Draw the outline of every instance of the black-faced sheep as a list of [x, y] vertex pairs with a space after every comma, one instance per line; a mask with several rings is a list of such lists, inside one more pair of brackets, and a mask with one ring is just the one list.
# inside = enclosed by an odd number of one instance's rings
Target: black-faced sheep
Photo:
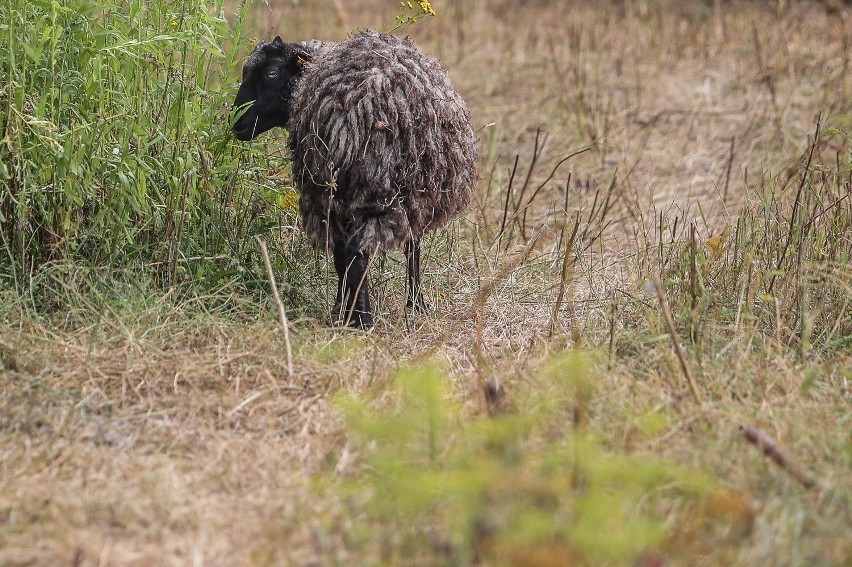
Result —
[[300, 195], [300, 209], [306, 233], [316, 247], [332, 250], [338, 279], [336, 307], [350, 325], [366, 328], [373, 324], [367, 275], [370, 258], [383, 251], [403, 247], [407, 258], [407, 306], [425, 311], [420, 282], [420, 241], [425, 232], [443, 224], [468, 206], [475, 186], [478, 145], [465, 104], [438, 60], [419, 51], [410, 40], [366, 30], [340, 43], [285, 43], [279, 38], [258, 44], [243, 66], [243, 80], [234, 104], [235, 108], [251, 103], [233, 127], [237, 139], [248, 140], [276, 126], [288, 128], [295, 183]]

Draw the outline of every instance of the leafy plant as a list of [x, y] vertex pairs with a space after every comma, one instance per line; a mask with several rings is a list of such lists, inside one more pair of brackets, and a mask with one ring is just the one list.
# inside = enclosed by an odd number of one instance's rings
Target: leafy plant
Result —
[[243, 23], [250, 3], [241, 3], [231, 25], [226, 18], [222, 1], [211, 4], [197, 0], [167, 1], [64, 0], [50, 1], [11, 0], [0, 4], [0, 47], [5, 54], [0, 75], [2, 139], [0, 150], [0, 278], [24, 288], [35, 272], [48, 262], [77, 262], [97, 266], [118, 266], [137, 263], [153, 269], [161, 286], [190, 279], [217, 286], [240, 274], [265, 279], [253, 236], [290, 223], [295, 214], [291, 190], [277, 188], [277, 178], [267, 178], [267, 174], [287, 167], [279, 154], [269, 155], [262, 143], [245, 148], [229, 141], [228, 116], [240, 56], [248, 42], [243, 37]]
[[398, 12], [395, 19], [396, 23], [396, 30], [407, 25], [414, 24], [419, 20], [426, 16], [437, 16], [436, 12], [431, 4], [430, 0], [419, 0], [417, 1], [404, 1], [400, 2]]
[[487, 419], [469, 419], [451, 397], [446, 378], [436, 367], [402, 370], [396, 377], [396, 408], [373, 410], [367, 401], [347, 397], [339, 403], [359, 441], [363, 464], [337, 486], [361, 527], [349, 534], [351, 543], [362, 553], [373, 551], [388, 564], [468, 564], [485, 560], [490, 564], [524, 564], [561, 565], [582, 562], [593, 564], [623, 564], [662, 544], [666, 538], [662, 515], [654, 509], [664, 495], [690, 499], [711, 492], [712, 484], [698, 475], [683, 471], [659, 461], [642, 461], [612, 453], [582, 427], [581, 413], [592, 387], [587, 354], [572, 353], [555, 357], [536, 377], [537, 385], [519, 394], [515, 411]]

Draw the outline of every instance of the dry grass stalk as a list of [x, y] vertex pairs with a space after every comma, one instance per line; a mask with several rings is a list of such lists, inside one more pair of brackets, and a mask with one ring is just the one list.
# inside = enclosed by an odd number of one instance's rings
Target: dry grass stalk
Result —
[[293, 362], [292, 349], [289, 332], [289, 323], [285, 309], [279, 293], [272, 266], [265, 241], [258, 236], [256, 236], [264, 260], [273, 296], [276, 303], [284, 336], [287, 364], [288, 377], [293, 377]]
[[488, 299], [499, 285], [503, 282], [528, 259], [531, 253], [536, 247], [543, 234], [542, 226], [530, 239], [524, 248], [508, 261], [504, 265], [497, 274], [479, 288], [472, 303], [460, 314], [454, 324], [445, 326], [427, 348], [424, 348], [418, 359], [425, 359], [431, 357], [442, 345], [446, 343], [449, 337], [456, 335], [461, 331], [462, 325], [474, 317], [477, 328], [475, 336], [474, 347], [481, 348], [482, 342], [481, 338], [486, 319], [486, 308]]
[[728, 200], [728, 194], [729, 190], [732, 167], [735, 155], [735, 151], [736, 135], [730, 137], [731, 138], [728, 161], [727, 161], [725, 169], [725, 176], [722, 194], [722, 198], [723, 204], [727, 204]]
[[781, 448], [777, 441], [767, 433], [759, 429], [748, 426], [740, 425], [739, 429], [745, 439], [762, 450], [766, 456], [767, 456], [781, 468], [793, 476], [800, 484], [809, 489], [818, 486], [818, 482], [806, 471], [802, 465], [788, 456]]
[[668, 301], [665, 295], [659, 276], [655, 276], [652, 281], [668, 332], [683, 373], [686, 379], [695, 402], [700, 405], [702, 402], [695, 384], [691, 370], [678, 337]]
[[758, 32], [757, 25], [752, 23], [752, 36], [755, 54], [760, 74], [760, 79], [766, 86], [770, 95], [770, 99], [774, 110], [778, 110], [775, 82], [773, 75], [768, 70], [763, 58], [763, 51]]
[[[579, 230], [580, 222], [580, 216], [577, 212], [569, 238], [565, 247], [560, 277], [559, 289], [551, 316], [549, 336], [553, 336], [556, 326], [557, 318], [563, 302], [566, 288], [573, 282], [574, 246], [575, 240]], [[570, 227], [566, 223], [560, 236], [560, 242], [564, 237]]]
[[[815, 132], [813, 136], [804, 170], [794, 199], [793, 207], [790, 217], [789, 224], [784, 244], [776, 264], [776, 273], [780, 270], [783, 265], [795, 234], [796, 223], [799, 218], [799, 210], [801, 206], [802, 194], [807, 182], [811, 169], [814, 153], [820, 142], [820, 133], [822, 114], [820, 113], [816, 120]], [[771, 294], [777, 277], [774, 273], [768, 287], [769, 293]]]

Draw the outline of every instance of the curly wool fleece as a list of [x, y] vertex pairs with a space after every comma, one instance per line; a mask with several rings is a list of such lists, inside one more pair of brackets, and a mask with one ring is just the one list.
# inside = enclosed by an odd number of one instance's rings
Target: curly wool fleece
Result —
[[305, 230], [315, 245], [324, 249], [333, 241], [354, 241], [363, 253], [374, 253], [402, 246], [407, 240], [420, 238], [427, 230], [441, 225], [468, 206], [475, 186], [478, 145], [464, 101], [455, 90], [444, 68], [437, 60], [419, 51], [409, 39], [366, 30], [343, 42], [319, 44], [293, 92], [289, 143], [296, 183], [300, 191], [300, 206]]

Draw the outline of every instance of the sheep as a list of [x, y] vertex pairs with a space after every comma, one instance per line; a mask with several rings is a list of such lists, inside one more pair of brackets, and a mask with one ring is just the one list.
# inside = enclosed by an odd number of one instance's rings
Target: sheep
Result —
[[385, 251], [403, 248], [407, 261], [407, 307], [422, 312], [428, 311], [421, 289], [420, 244], [424, 233], [448, 222], [470, 204], [477, 177], [478, 140], [472, 128], [469, 111], [439, 61], [417, 49], [411, 39], [365, 30], [339, 43], [308, 42], [286, 43], [279, 37], [258, 44], [246, 60], [234, 108], [247, 108], [232, 126], [237, 139], [247, 141], [272, 128], [285, 127], [289, 132], [288, 144], [303, 226], [313, 246], [332, 251], [338, 282], [334, 312], [351, 326], [367, 329], [373, 326], [368, 277], [370, 259]]

